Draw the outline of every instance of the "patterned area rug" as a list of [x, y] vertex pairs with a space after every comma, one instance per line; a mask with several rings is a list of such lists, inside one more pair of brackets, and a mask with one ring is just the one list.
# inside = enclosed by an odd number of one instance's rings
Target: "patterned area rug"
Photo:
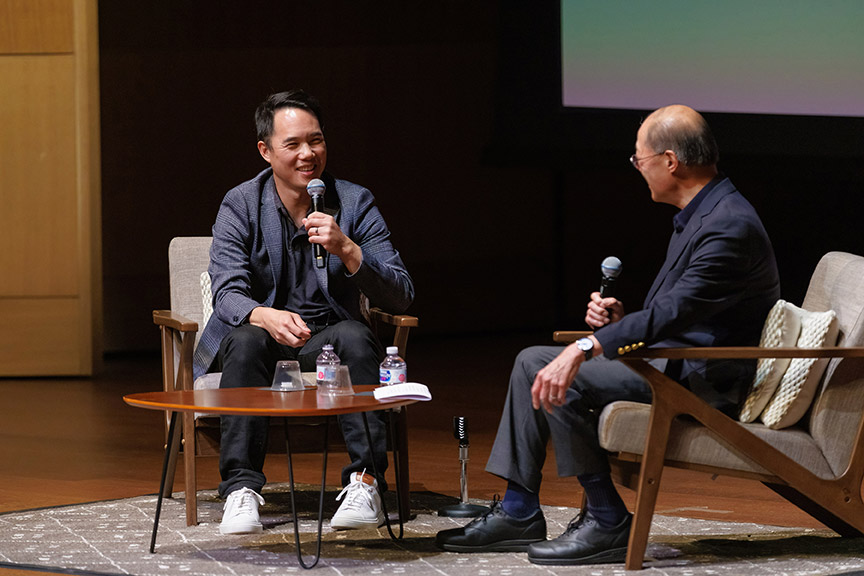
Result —
[[[259, 535], [223, 537], [218, 532], [222, 503], [211, 490], [199, 493], [199, 526], [186, 527], [182, 495], [164, 502], [155, 555], [148, 553], [156, 496], [0, 514], [0, 566], [80, 574], [191, 575], [265, 575], [303, 572], [296, 557], [287, 485], [274, 485], [263, 492], [267, 502], [261, 510], [265, 531]], [[644, 575], [816, 575], [864, 573], [864, 539], [840, 539], [833, 532], [655, 516]], [[550, 575], [565, 574], [600, 576], [629, 574], [619, 565], [572, 567], [536, 566], [529, 563], [524, 553], [459, 554], [442, 552], [433, 545], [436, 531], [464, 524], [466, 519], [438, 517], [437, 510], [457, 501], [431, 493], [414, 493], [411, 498], [417, 517], [405, 524], [404, 539], [392, 542], [385, 527], [377, 530], [334, 532], [324, 525], [322, 557], [315, 571], [343, 576], [356, 575], [409, 574], [413, 576], [472, 576], [524, 574]], [[297, 495], [304, 558], [308, 564], [315, 547], [317, 491], [305, 485]], [[562, 507], [544, 507], [551, 537], [560, 534], [577, 511]], [[337, 506], [335, 490], [326, 493], [325, 518], [329, 519]]]

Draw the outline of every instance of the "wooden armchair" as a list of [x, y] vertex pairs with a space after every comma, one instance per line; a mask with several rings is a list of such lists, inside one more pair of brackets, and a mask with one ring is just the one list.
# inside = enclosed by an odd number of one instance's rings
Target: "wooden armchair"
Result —
[[[192, 361], [195, 346], [197, 342], [199, 326], [203, 326], [206, 305], [202, 293], [202, 274], [208, 270], [211, 237], [177, 237], [169, 244], [170, 310], [154, 310], [153, 322], [160, 327], [163, 375], [163, 389], [167, 391], [218, 387], [220, 374], [209, 374], [193, 382]], [[196, 456], [219, 454], [220, 418], [198, 414], [184, 413], [182, 422], [183, 430], [182, 439], [184, 459], [187, 525], [197, 524], [197, 497]], [[395, 413], [395, 438], [391, 439], [398, 462], [395, 468], [399, 476], [400, 491], [397, 495], [400, 518], [409, 518], [410, 512], [407, 423], [407, 409], [403, 408]], [[374, 308], [370, 310], [370, 324], [383, 343], [385, 337], [398, 347], [401, 356], [405, 357], [410, 328], [418, 326], [417, 317], [402, 315], [391, 315]], [[303, 419], [292, 419], [291, 429], [292, 443], [301, 451], [318, 452], [322, 446], [320, 429], [325, 421], [313, 418]], [[170, 497], [182, 435], [175, 434], [176, 441], [171, 448], [171, 458], [163, 496]], [[333, 421], [328, 449], [344, 450], [345, 446], [338, 426]], [[281, 432], [271, 435], [270, 450], [284, 452], [285, 444], [279, 441]], [[271, 423], [271, 430], [282, 427], [281, 422]]]
[[[864, 536], [864, 501], [861, 494], [864, 475], [864, 289], [864, 258], [835, 251], [823, 257], [813, 275], [802, 308], [813, 311], [835, 310], [840, 332], [837, 346], [814, 349], [741, 347], [713, 348], [641, 349], [623, 356], [620, 360], [645, 378], [653, 389], [652, 405], [618, 401], [605, 407], [599, 419], [600, 443], [610, 454], [615, 480], [638, 491], [625, 568], [641, 570], [664, 465], [758, 480], [839, 534], [856, 537]], [[794, 427], [772, 430], [760, 423], [744, 424], [724, 415], [644, 361], [649, 358], [832, 358], [807, 415]], [[570, 342], [580, 333], [559, 332], [553, 337], [560, 342]]]

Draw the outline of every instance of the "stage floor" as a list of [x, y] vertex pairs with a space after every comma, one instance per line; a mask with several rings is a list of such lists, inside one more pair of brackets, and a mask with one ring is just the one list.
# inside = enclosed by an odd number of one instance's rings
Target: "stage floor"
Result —
[[[154, 494], [158, 489], [164, 434], [161, 414], [128, 406], [121, 400], [124, 394], [161, 389], [160, 360], [156, 353], [107, 358], [103, 370], [95, 378], [0, 379], [3, 409], [0, 430], [0, 512]], [[491, 448], [514, 357], [521, 348], [533, 344], [551, 344], [551, 335], [526, 334], [448, 338], [424, 338], [419, 335], [410, 340], [407, 356], [410, 379], [429, 385], [434, 400], [409, 407], [411, 489], [459, 497], [458, 443], [452, 436], [452, 417], [466, 416], [469, 429], [469, 497], [487, 499], [504, 492], [505, 482], [484, 472], [485, 462]], [[757, 482], [727, 478], [714, 479], [703, 473], [666, 469], [656, 512], [660, 514], [734, 522], [768, 523], [780, 526], [822, 528], [820, 524]], [[558, 479], [554, 466], [554, 456], [551, 452], [544, 473], [541, 501], [544, 505], [574, 507], [580, 504], [581, 493], [574, 479]], [[297, 481], [314, 483], [320, 480], [320, 455], [296, 455]], [[214, 489], [219, 482], [217, 458], [198, 459], [199, 489]], [[265, 469], [270, 482], [286, 481], [288, 476], [284, 455], [269, 455]], [[339, 484], [339, 470], [348, 455], [333, 453], [328, 465], [328, 484]], [[183, 491], [183, 466], [178, 467], [174, 490]], [[620, 490], [631, 509], [636, 495], [628, 489]], [[482, 365], [469, 362], [469, 357], [484, 359]], [[3, 576], [13, 572], [0, 570]]]

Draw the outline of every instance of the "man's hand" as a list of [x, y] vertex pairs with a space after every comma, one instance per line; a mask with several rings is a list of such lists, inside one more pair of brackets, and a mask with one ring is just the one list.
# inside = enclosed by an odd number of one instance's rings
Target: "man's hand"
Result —
[[360, 247], [344, 234], [332, 216], [321, 212], [314, 212], [301, 221], [307, 231], [309, 242], [313, 244], [320, 244], [327, 252], [339, 257], [348, 269], [349, 273], [354, 274], [359, 268], [362, 263], [362, 251]]
[[306, 324], [299, 315], [293, 312], [264, 307], [257, 307], [251, 312], [249, 320], [252, 325], [266, 329], [271, 336], [280, 344], [295, 347], [303, 347], [311, 336], [311, 332]]
[[584, 352], [578, 349], [574, 343], [564, 349], [556, 358], [537, 373], [532, 388], [532, 405], [535, 410], [539, 409], [541, 405], [546, 411], [551, 413], [555, 406], [560, 406], [564, 404], [566, 399], [566, 393], [578, 372], [581, 365], [585, 360]]
[[591, 299], [588, 304], [585, 320], [586, 324], [594, 328], [599, 328], [611, 323], [619, 321], [624, 315], [623, 303], [612, 297], [601, 298], [599, 292], [595, 292], [591, 294]]

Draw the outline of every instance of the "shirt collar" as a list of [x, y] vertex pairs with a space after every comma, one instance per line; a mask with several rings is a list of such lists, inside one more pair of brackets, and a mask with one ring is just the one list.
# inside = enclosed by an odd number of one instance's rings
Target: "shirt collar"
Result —
[[[278, 193], [274, 188], [272, 191], [273, 202], [277, 211], [281, 215], [282, 219], [288, 226], [288, 230], [292, 236], [302, 229], [297, 228], [291, 216], [288, 212], [281, 200]], [[305, 230], [301, 231], [305, 234]]]
[[719, 173], [708, 183], [707, 183], [685, 207], [673, 217], [673, 226], [676, 233], [681, 233], [685, 228], [700, 205], [710, 192], [725, 176]]

